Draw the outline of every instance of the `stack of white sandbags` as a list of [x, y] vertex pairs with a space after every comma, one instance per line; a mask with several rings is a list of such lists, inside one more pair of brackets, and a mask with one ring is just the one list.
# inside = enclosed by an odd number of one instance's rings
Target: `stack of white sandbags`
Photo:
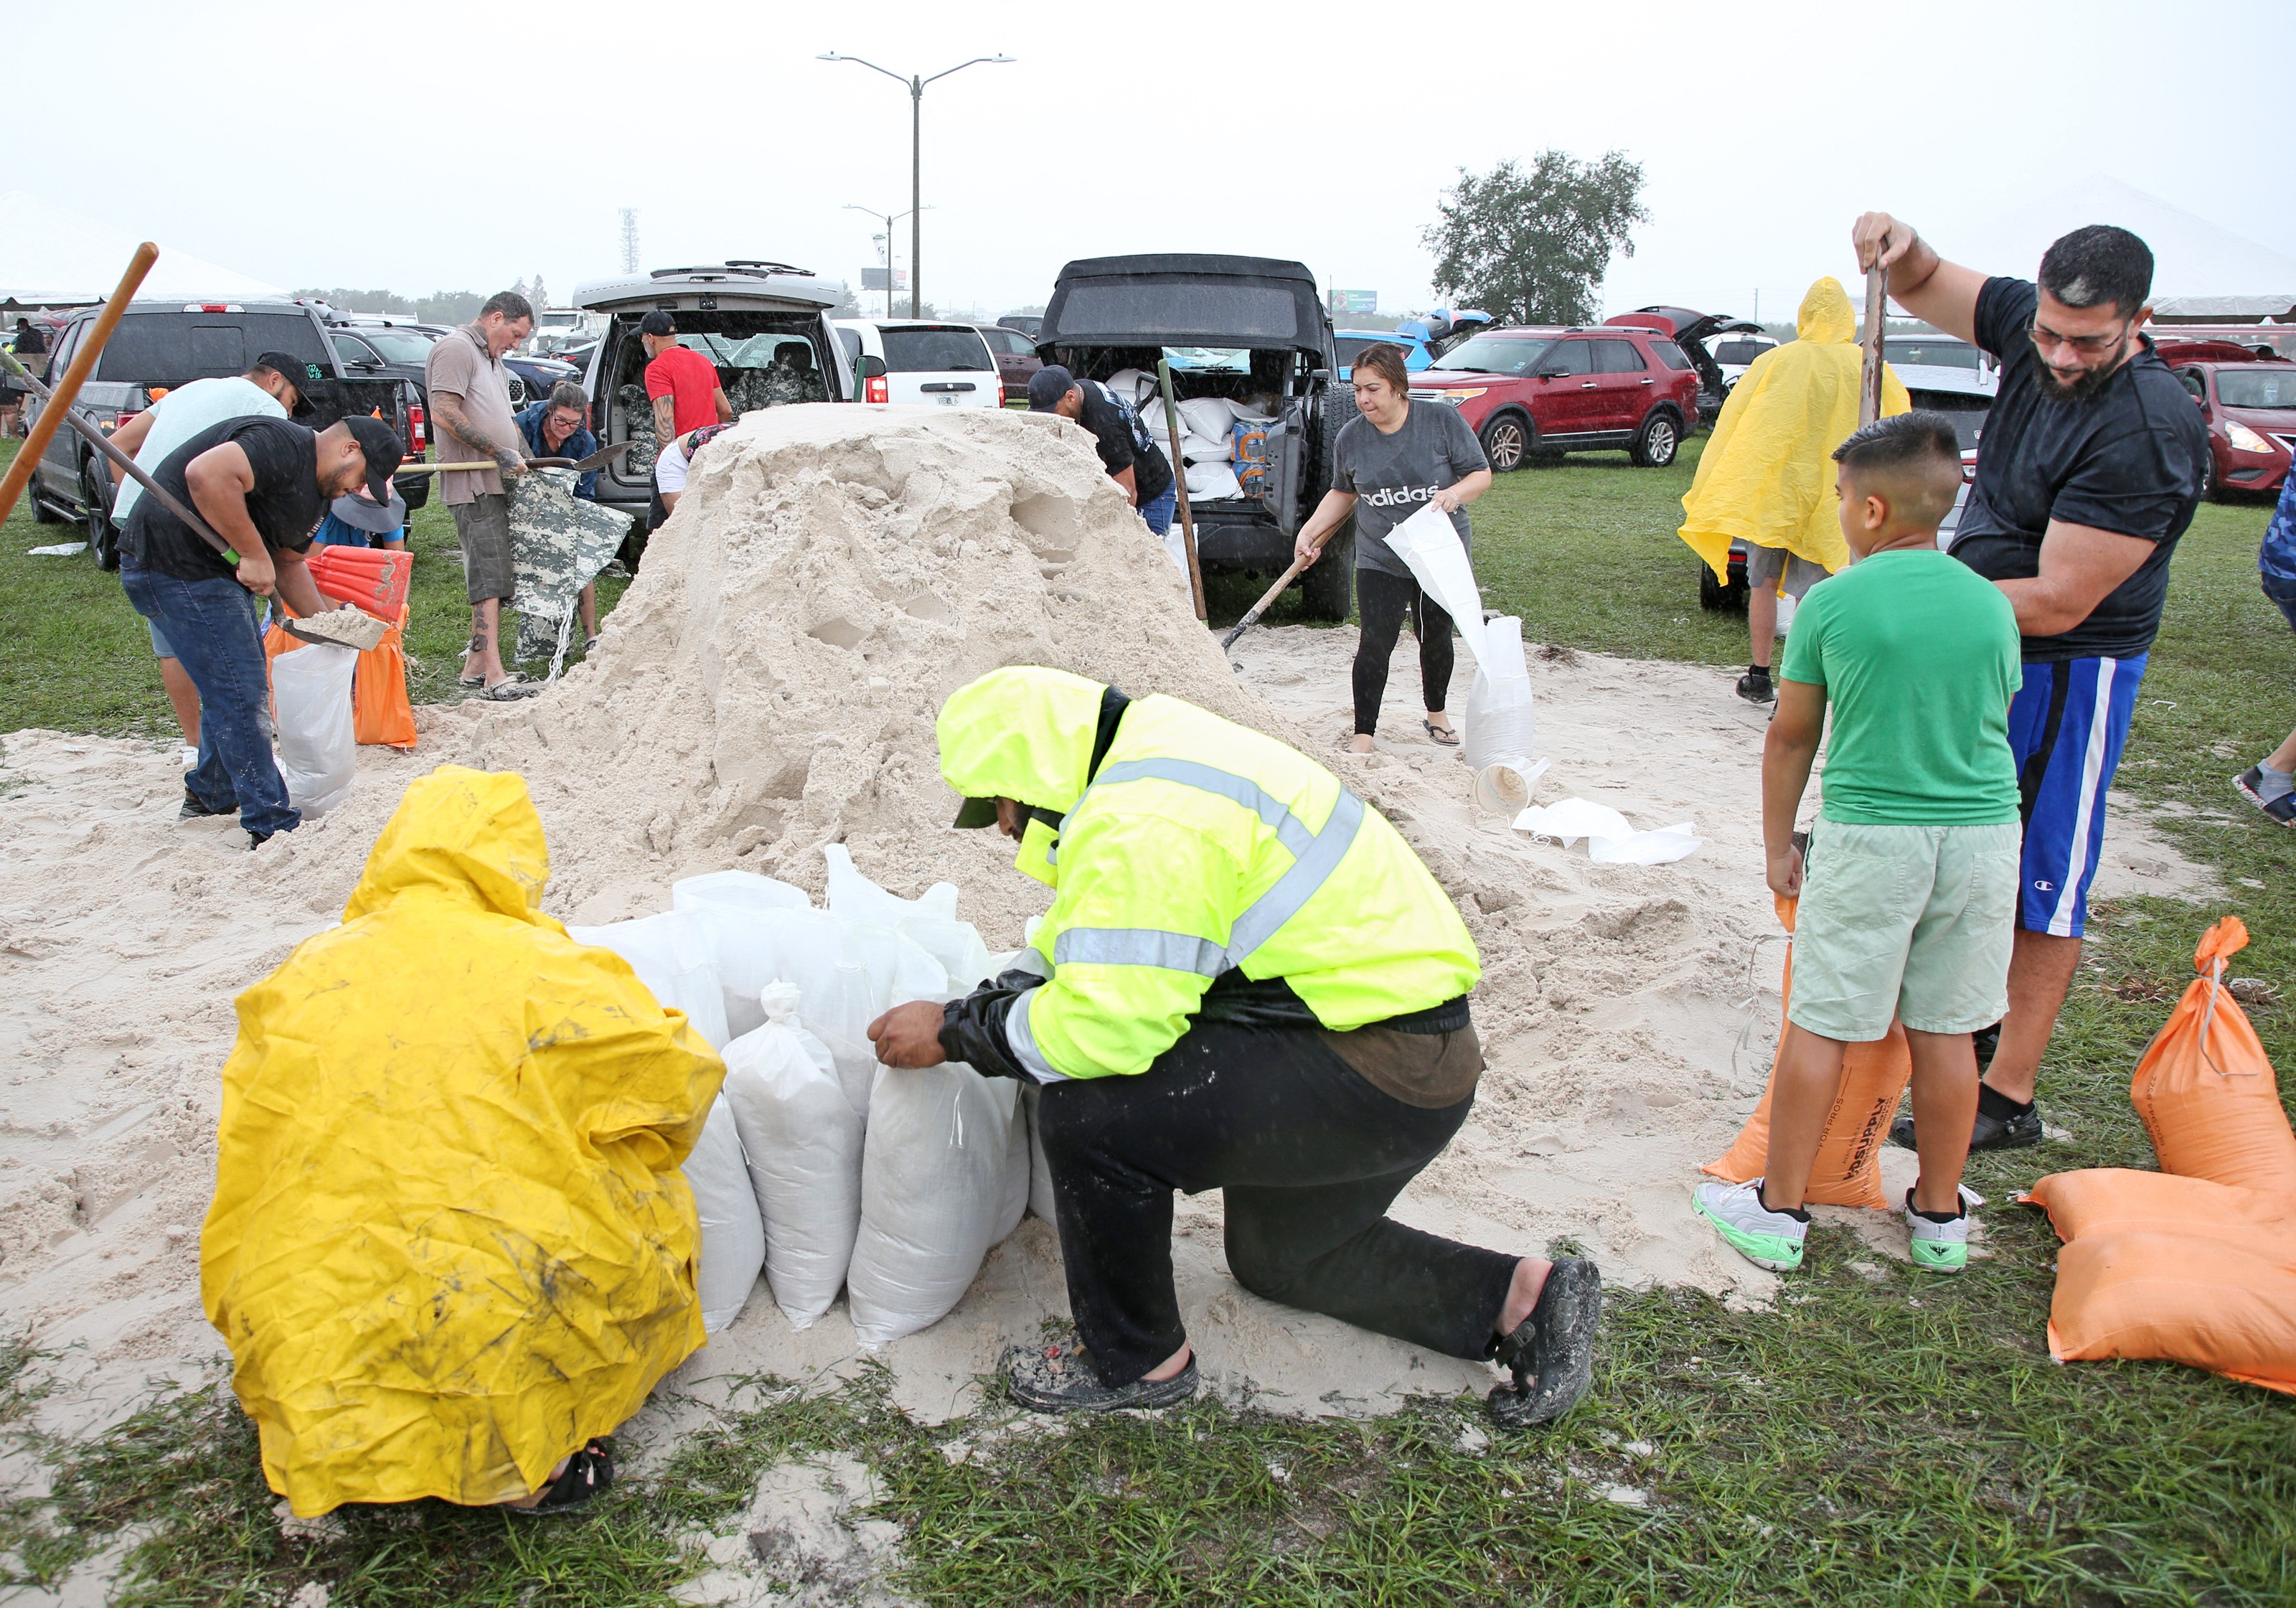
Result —
[[[1206, 396], [1178, 398], [1175, 407], [1181, 425], [1178, 463], [1192, 502], [1234, 499], [1247, 495], [1234, 468], [1238, 447], [1237, 424], [1264, 425], [1274, 423], [1273, 415], [1226, 398]], [[1106, 382], [1112, 392], [1141, 413], [1153, 439], [1170, 455], [1171, 440], [1156, 375], [1139, 369], [1120, 370]]]
[[742, 872], [718, 872], [676, 883], [670, 912], [609, 926], [568, 929], [574, 939], [618, 953], [665, 1007], [680, 1010], [727, 1062], [727, 1079], [685, 1170], [703, 1227], [700, 1282], [705, 1326], [713, 1333], [735, 1319], [762, 1269], [777, 1304], [795, 1327], [814, 1323], [848, 1287], [857, 1335], [874, 1346], [931, 1325], [960, 1300], [988, 1250], [1012, 1232], [1029, 1195], [1031, 1138], [1018, 1085], [953, 1063], [922, 1071], [880, 1067], [865, 1029], [894, 1005], [959, 997], [992, 974], [995, 964], [975, 928], [955, 918], [957, 890], [942, 882], [914, 900], [900, 899], [859, 874], [843, 846], [830, 846], [827, 909], [816, 909], [801, 889]]

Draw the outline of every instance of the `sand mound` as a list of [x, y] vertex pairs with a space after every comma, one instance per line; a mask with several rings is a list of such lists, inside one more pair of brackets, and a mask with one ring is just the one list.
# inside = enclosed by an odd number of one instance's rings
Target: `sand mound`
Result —
[[[1711, 670], [1603, 660], [1533, 660], [1544, 751], [1557, 757], [1541, 799], [1582, 793], [1651, 826], [1694, 816], [1709, 846], [1672, 867], [1600, 866], [1472, 815], [1456, 756], [1419, 740], [1409, 644], [1398, 652], [1380, 755], [1342, 757], [1352, 630], [1263, 630], [1240, 644], [1241, 679], [1189, 613], [1181, 584], [1070, 423], [1013, 414], [815, 406], [754, 414], [712, 447], [592, 660], [535, 701], [422, 710], [418, 752], [364, 750], [351, 801], [249, 859], [234, 830], [173, 822], [180, 782], [168, 758], [138, 744], [18, 732], [0, 753], [0, 1040], [9, 1052], [0, 1115], [0, 1325], [81, 1352], [110, 1389], [157, 1372], [203, 1374], [223, 1353], [197, 1305], [197, 1238], [211, 1185], [219, 1070], [233, 1041], [233, 997], [339, 915], [370, 846], [408, 781], [445, 761], [524, 773], [549, 836], [552, 913], [591, 923], [663, 909], [675, 877], [734, 865], [821, 889], [824, 843], [846, 841], [862, 870], [905, 895], [945, 877], [965, 890], [961, 913], [1004, 948], [1047, 899], [989, 833], [953, 833], [931, 736], [933, 710], [954, 686], [999, 664], [1036, 661], [1192, 701], [1315, 752], [1398, 823], [1459, 900], [1488, 965], [1477, 1011], [1492, 1062], [1474, 1119], [1398, 1208], [1419, 1226], [1514, 1250], [1573, 1235], [1621, 1283], [1671, 1282], [1761, 1294], [1773, 1285], [1689, 1217], [1686, 1189], [1751, 1106], [1776, 1029], [1776, 946], [1748, 971], [1756, 938], [1773, 930], [1756, 824], [1760, 722]], [[1360, 1411], [1489, 1381], [1489, 1372], [1257, 1300], [1226, 1277], [1217, 1195], [1182, 1203], [1175, 1257], [1190, 1329], [1215, 1385], [1289, 1411]], [[1033, 1219], [993, 1255], [965, 1301], [938, 1326], [888, 1349], [901, 1401], [931, 1416], [962, 1409], [998, 1348], [1066, 1307], [1054, 1239]], [[793, 1334], [764, 1294], [679, 1375], [678, 1389], [749, 1369], [791, 1376], [851, 1366], [857, 1352], [842, 1311]], [[638, 1428], [658, 1441], [685, 1419], [674, 1388]], [[1747, 995], [1758, 995], [1751, 1061], [1732, 1070]]]

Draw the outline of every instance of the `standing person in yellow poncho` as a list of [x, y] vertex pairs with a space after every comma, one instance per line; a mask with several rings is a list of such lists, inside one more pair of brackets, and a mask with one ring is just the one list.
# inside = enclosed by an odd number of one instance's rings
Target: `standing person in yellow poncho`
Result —
[[[1692, 489], [1683, 498], [1686, 517], [1678, 535], [1725, 580], [1732, 540], [1747, 543], [1751, 663], [1736, 691], [1751, 701], [1767, 703], [1775, 698], [1770, 673], [1779, 592], [1799, 599], [1818, 580], [1846, 564], [1850, 558], [1840, 531], [1832, 452], [1857, 427], [1862, 357], [1852, 305], [1840, 282], [1828, 275], [1812, 283], [1799, 310], [1796, 340], [1761, 354], [1732, 390], [1699, 462]], [[1885, 370], [1882, 415], [1910, 411], [1910, 397], [1893, 372]]]
[[425, 1497], [545, 1514], [575, 1507], [611, 1481], [610, 1433], [639, 1407], [654, 1383], [704, 1342], [694, 1284], [701, 1245], [695, 1203], [679, 1169], [701, 1132], [725, 1068], [677, 1011], [662, 1009], [620, 958], [576, 943], [538, 907], [549, 866], [540, 823], [521, 777], [446, 767], [413, 784], [373, 848], [340, 926], [305, 940], [275, 972], [238, 997], [239, 1040], [225, 1070], [217, 1190], [201, 1242], [203, 1308], [233, 1350], [238, 1398], [259, 1427], [266, 1478], [299, 1516]]

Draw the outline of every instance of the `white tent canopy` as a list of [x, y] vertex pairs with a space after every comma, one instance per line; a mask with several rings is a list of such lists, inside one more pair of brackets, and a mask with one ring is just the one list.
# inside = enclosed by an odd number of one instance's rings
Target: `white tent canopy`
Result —
[[[111, 229], [20, 190], [0, 195], [0, 301], [28, 307], [101, 302], [111, 294], [140, 242], [137, 237]], [[279, 297], [288, 292], [257, 278], [162, 246], [157, 261], [137, 294], [146, 298]]]
[[2032, 278], [2047, 245], [2080, 226], [2103, 223], [2126, 227], [2144, 239], [2155, 255], [2154, 297], [2230, 297], [2296, 302], [2296, 259], [2106, 176], [2094, 175], [2062, 188], [2027, 199], [2013, 210], [1988, 220], [1962, 225], [1951, 219], [1923, 231], [1946, 258], [1989, 273]]

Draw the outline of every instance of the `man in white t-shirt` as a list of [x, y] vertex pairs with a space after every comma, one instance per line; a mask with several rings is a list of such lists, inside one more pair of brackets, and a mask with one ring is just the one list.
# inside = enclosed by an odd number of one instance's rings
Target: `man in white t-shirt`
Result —
[[[172, 389], [112, 433], [111, 442], [147, 473], [153, 473], [176, 448], [204, 430], [230, 418], [264, 416], [288, 419], [300, 403], [299, 383], [310, 372], [306, 364], [279, 352], [266, 352], [242, 377], [202, 379]], [[166, 691], [184, 736], [183, 767], [187, 769], [197, 762], [201, 712], [199, 694], [158, 625], [146, 621]], [[117, 490], [111, 521], [122, 529], [144, 489], [138, 482], [123, 475], [105, 461]]]

